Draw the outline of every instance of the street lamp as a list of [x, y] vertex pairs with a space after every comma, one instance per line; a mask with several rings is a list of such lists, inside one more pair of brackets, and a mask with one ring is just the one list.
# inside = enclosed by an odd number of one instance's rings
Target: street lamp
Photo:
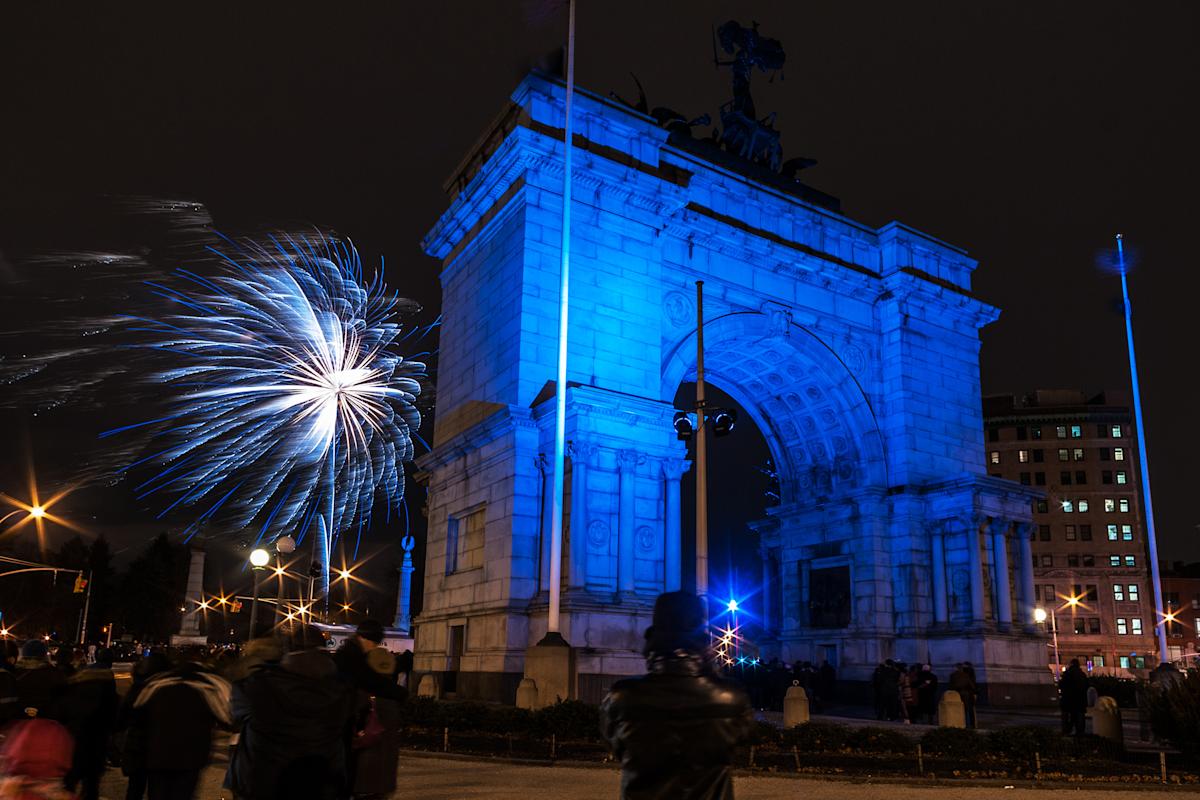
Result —
[[[1061, 675], [1061, 665], [1058, 641], [1056, 621], [1056, 615], [1052, 612], [1048, 612], [1043, 608], [1039, 607], [1034, 610], [1035, 621], [1040, 624], [1044, 624], [1048, 616], [1051, 622], [1052, 635], [1056, 672], [1056, 681]], [[1077, 598], [1072, 598], [1068, 600], [1068, 604], [1073, 605], [1079, 604]], [[1071, 600], [1076, 601], [1071, 604]]]
[[265, 549], [257, 548], [251, 552], [249, 560], [254, 572], [252, 603], [248, 634], [248, 638], [252, 639], [256, 637], [258, 602], [260, 583], [260, 576], [262, 569], [269, 563], [270, 555]]

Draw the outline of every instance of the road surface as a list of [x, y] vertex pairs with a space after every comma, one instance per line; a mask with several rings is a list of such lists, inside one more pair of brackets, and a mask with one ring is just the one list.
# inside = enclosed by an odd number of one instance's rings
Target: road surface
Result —
[[[615, 768], [522, 765], [488, 761], [402, 755], [396, 798], [419, 798], [423, 800], [471, 800], [476, 797], [491, 800], [617, 800], [619, 788], [619, 774]], [[1095, 800], [1146, 800], [1144, 790], [1107, 790], [1107, 786], [1090, 784], [1052, 788], [1047, 787], [1006, 789], [1001, 785], [987, 787], [910, 785], [775, 777], [735, 777], [735, 795], [746, 800], [793, 800], [797, 798], [819, 798], [823, 800], [862, 800], [886, 796], [887, 800], [1028, 800], [1077, 800], [1084, 791]], [[198, 800], [229, 800], [230, 795], [220, 788], [225, 766], [216, 764], [206, 772]], [[123, 799], [125, 783], [116, 770], [108, 771], [101, 796], [113, 800]]]

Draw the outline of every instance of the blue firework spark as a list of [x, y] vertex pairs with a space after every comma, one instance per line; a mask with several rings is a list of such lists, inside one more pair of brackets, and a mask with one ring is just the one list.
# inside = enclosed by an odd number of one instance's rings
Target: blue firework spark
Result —
[[149, 281], [151, 291], [169, 303], [173, 311], [159, 320], [141, 319], [138, 329], [168, 362], [154, 377], [168, 398], [166, 412], [150, 420], [106, 432], [105, 437], [135, 428], [150, 428], [165, 447], [129, 465], [129, 469], [154, 465], [159, 469], [137, 487], [141, 497], [165, 493], [173, 498], [160, 517], [181, 506], [202, 506], [190, 533], [220, 514], [222, 530], [256, 529], [260, 542], [288, 534], [300, 539], [312, 531], [324, 570], [323, 587], [328, 596], [330, 551], [338, 534], [354, 529], [360, 537], [377, 499], [396, 510], [404, 499], [403, 463], [412, 459], [421, 415], [416, 405], [426, 365], [396, 353], [396, 344], [423, 329], [403, 330], [398, 321], [400, 299], [385, 289], [381, 270], [367, 282], [354, 246], [324, 237], [298, 240], [284, 236], [264, 242], [227, 240], [229, 253], [213, 250], [222, 260], [222, 275], [208, 276], [178, 269], [181, 289]]

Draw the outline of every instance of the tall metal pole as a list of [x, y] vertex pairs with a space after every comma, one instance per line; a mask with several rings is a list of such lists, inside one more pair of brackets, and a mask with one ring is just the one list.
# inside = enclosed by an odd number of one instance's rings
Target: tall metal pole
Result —
[[256, 638], [256, 634], [258, 610], [258, 602], [260, 587], [260, 569], [254, 567], [253, 572], [254, 581], [253, 582], [252, 605], [249, 623], [248, 640], [252, 640]]
[[93, 571], [89, 569], [88, 574], [85, 601], [82, 613], [79, 638], [79, 644], [85, 644], [86, 640], [86, 635], [90, 605], [90, 599], [92, 591], [93, 581]]
[[1052, 635], [1056, 670], [1055, 675], [1055, 680], [1058, 681], [1061, 677], [1062, 672], [1058, 639], [1056, 620], [1056, 612], [1051, 611]]
[[1133, 336], [1131, 304], [1127, 281], [1127, 274], [1123, 246], [1123, 235], [1119, 233], [1116, 237], [1118, 252], [1118, 263], [1121, 281], [1128, 353], [1134, 405], [1134, 412], [1145, 512], [1148, 550], [1156, 615], [1155, 626], [1160, 663], [1168, 663], [1168, 655], [1164, 608], [1152, 500], [1148, 457]]
[[696, 447], [696, 592], [704, 601], [707, 609], [708, 577], [707, 498], [706, 419], [704, 367], [703, 308], [703, 281], [696, 281], [697, 313], [697, 360], [696, 405], [697, 432]]
[[560, 307], [558, 353], [556, 380], [556, 407], [550, 542], [548, 633], [557, 633], [560, 629], [560, 609], [562, 542], [562, 518], [565, 484], [565, 429], [567, 377], [569, 283], [573, 132], [572, 118], [575, 42], [575, 0], [569, 0], [569, 10], [564, 132], [564, 163], [560, 283]]

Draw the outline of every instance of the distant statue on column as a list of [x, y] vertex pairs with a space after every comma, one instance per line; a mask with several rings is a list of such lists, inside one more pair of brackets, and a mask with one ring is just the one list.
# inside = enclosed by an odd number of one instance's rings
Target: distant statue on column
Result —
[[406, 633], [411, 633], [410, 595], [411, 591], [411, 576], [414, 570], [412, 551], [415, 545], [415, 539], [410, 535], [406, 535], [400, 542], [405, 553], [400, 571], [400, 578], [396, 616], [393, 627]]

